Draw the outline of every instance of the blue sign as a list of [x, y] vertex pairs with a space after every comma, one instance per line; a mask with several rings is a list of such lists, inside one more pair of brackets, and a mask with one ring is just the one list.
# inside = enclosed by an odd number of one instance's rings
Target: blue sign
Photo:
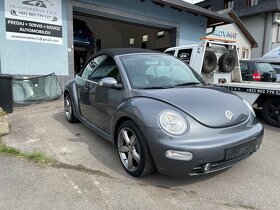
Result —
[[216, 29], [213, 33], [213, 35], [221, 37], [228, 38], [236, 39], [237, 37], [237, 33], [233, 32], [228, 32], [230, 31]]

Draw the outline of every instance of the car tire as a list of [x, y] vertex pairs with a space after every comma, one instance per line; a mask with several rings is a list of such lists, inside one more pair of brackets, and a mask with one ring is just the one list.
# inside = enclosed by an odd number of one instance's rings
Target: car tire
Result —
[[262, 114], [263, 118], [268, 124], [276, 127], [280, 127], [280, 98], [271, 98], [267, 100], [266, 100], [264, 104], [263, 105], [262, 110]]
[[202, 72], [205, 73], [210, 73], [214, 71], [216, 69], [217, 65], [217, 58], [215, 52], [214, 52], [210, 50], [206, 50], [205, 53], [205, 55], [203, 61]]
[[75, 117], [74, 113], [73, 104], [71, 98], [69, 94], [66, 94], [64, 98], [64, 104], [65, 116], [68, 122], [73, 123], [79, 122], [77, 121], [79, 120]]
[[154, 163], [149, 149], [146, 140], [138, 126], [133, 122], [133, 121], [129, 120], [122, 123], [118, 129], [117, 142], [118, 153], [122, 164], [127, 173], [135, 177], [141, 177], [152, 173], [155, 169]]
[[218, 67], [219, 65], [219, 70], [223, 72], [227, 73], [231, 72], [234, 68], [235, 64], [235, 59], [232, 53], [225, 53], [219, 58]]

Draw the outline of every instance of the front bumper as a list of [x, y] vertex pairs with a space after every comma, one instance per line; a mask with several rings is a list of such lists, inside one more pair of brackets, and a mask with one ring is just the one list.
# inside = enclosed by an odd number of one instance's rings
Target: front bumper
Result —
[[254, 150], [252, 150], [244, 154], [239, 156], [232, 159], [226, 160], [225, 159], [218, 161], [209, 163], [210, 164], [211, 167], [206, 171], [203, 170], [204, 165], [208, 163], [201, 164], [196, 167], [195, 166], [189, 174], [189, 175], [193, 176], [194, 175], [199, 175], [211, 173], [226, 169], [234, 165], [247, 158], [259, 149], [260, 147], [261, 142], [256, 139], [252, 140], [255, 146]]
[[[144, 132], [150, 148], [158, 172], [173, 176], [178, 176], [199, 175], [214, 172], [225, 169], [234, 165], [248, 157], [258, 149], [262, 143], [264, 130], [262, 125], [256, 121], [252, 123], [248, 121], [236, 126], [225, 128], [217, 129], [205, 127], [190, 119], [188, 119], [189, 123], [189, 130], [185, 135], [178, 137], [167, 136], [161, 129], [149, 128]], [[226, 160], [226, 149], [235, 146], [246, 143], [247, 142], [253, 142], [255, 149], [248, 151], [248, 153], [243, 154], [235, 158]], [[193, 153], [193, 159], [189, 161], [170, 159], [165, 156], [166, 150], [185, 151]], [[208, 171], [203, 171], [203, 166], [208, 163], [212, 164]]]

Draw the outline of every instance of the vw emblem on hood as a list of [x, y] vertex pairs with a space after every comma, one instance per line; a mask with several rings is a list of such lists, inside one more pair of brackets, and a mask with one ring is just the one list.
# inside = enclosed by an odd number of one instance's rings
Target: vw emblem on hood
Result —
[[225, 111], [225, 116], [230, 120], [232, 120], [234, 118], [234, 114], [230, 111], [229, 110]]

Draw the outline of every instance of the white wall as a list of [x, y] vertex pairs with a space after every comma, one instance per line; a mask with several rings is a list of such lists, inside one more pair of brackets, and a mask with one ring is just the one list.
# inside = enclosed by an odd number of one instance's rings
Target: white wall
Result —
[[[251, 57], [254, 58], [258, 58], [262, 56], [263, 40], [264, 36], [264, 32], [265, 20], [263, 16], [259, 15], [260, 16], [255, 16], [244, 18], [241, 19], [243, 23], [246, 27], [247, 29], [252, 35], [257, 42], [258, 44], [258, 48], [254, 48], [252, 51]], [[267, 36], [269, 36], [269, 31], [272, 29], [268, 27], [267, 28]], [[266, 41], [265, 45], [269, 45], [268, 41], [267, 43]]]
[[[221, 39], [225, 40], [236, 41], [237, 47], [238, 49], [239, 47], [239, 54], [238, 54], [240, 59], [245, 59], [242, 57], [242, 53], [243, 49], [248, 49], [249, 55], [248, 54], [248, 59], [252, 58], [251, 57], [251, 44], [243, 33], [236, 24], [228, 24], [222, 26], [216, 27], [216, 31], [219, 32], [223, 31], [226, 33], [224, 34], [220, 33], [221, 35], [222, 36], [212, 34], [207, 36], [208, 37]], [[229, 33], [234, 36], [223, 36], [228, 33]], [[213, 29], [212, 28], [210, 28], [206, 30], [209, 32]]]

